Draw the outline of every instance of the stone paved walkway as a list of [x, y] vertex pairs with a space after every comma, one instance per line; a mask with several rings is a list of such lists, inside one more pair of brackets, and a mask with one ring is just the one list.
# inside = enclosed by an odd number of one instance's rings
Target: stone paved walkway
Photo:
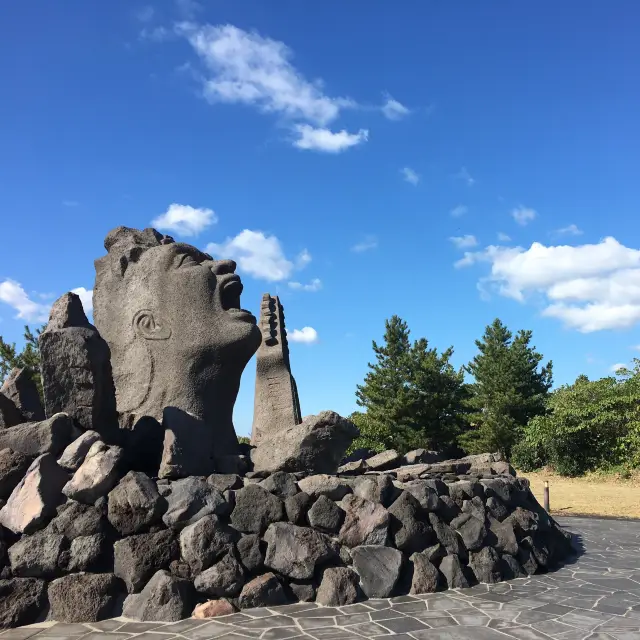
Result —
[[93, 624], [44, 624], [5, 631], [0, 636], [0, 640], [60, 640], [64, 638], [88, 640], [192, 640], [257, 638], [264, 640], [299, 638], [322, 640], [358, 640], [364, 638], [394, 638], [398, 640], [539, 640], [551, 638], [562, 640], [640, 640], [640, 523], [597, 519], [559, 518], [560, 523], [575, 534], [585, 551], [575, 563], [549, 574], [493, 585], [479, 585], [471, 588], [415, 597], [408, 596], [383, 600], [375, 600], [340, 608], [325, 608], [310, 604], [297, 604], [267, 609], [254, 609], [209, 621], [191, 619], [169, 624], [129, 622], [125, 620], [110, 620]]

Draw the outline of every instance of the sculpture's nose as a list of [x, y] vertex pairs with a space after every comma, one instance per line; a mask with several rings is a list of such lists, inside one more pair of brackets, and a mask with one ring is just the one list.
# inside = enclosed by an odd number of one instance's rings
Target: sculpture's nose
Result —
[[226, 259], [224, 260], [214, 260], [211, 268], [214, 274], [217, 275], [233, 274], [236, 269], [236, 265], [235, 261]]

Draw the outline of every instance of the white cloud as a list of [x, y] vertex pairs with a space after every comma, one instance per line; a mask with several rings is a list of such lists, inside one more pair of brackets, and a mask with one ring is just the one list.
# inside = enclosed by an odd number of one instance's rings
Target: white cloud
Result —
[[530, 248], [491, 246], [476, 252], [466, 252], [463, 258], [456, 263], [457, 268], [480, 263], [490, 263], [490, 275], [481, 279], [480, 284], [486, 292], [487, 287], [501, 295], [523, 302], [534, 296], [542, 296], [547, 302], [542, 314], [562, 321], [566, 327], [586, 333], [602, 330], [628, 328], [640, 322], [640, 250], [625, 247], [612, 237], [608, 237], [596, 244], [545, 246], [535, 241]]
[[303, 283], [293, 281], [288, 283], [288, 285], [291, 289], [310, 292], [315, 292], [319, 291], [322, 287], [322, 283], [320, 279], [316, 278], [307, 284], [301, 284]]
[[178, 10], [185, 18], [190, 19], [194, 17], [198, 12], [202, 11], [203, 7], [199, 3], [194, 0], [176, 0], [176, 3]]
[[405, 181], [415, 186], [419, 183], [420, 177], [417, 172], [409, 167], [405, 167], [401, 169], [401, 172]]
[[584, 232], [575, 225], [576, 224], [572, 224], [562, 228], [556, 230], [554, 233], [558, 235], [571, 235], [575, 236], [584, 234], [582, 233]]
[[450, 215], [453, 217], [459, 217], [467, 213], [468, 211], [468, 207], [464, 205], [459, 205], [455, 207], [450, 211]]
[[295, 329], [290, 333], [287, 334], [289, 341], [294, 342], [311, 344], [318, 342], [318, 336], [317, 332], [314, 328], [310, 327], [303, 327], [301, 330]]
[[477, 246], [478, 242], [475, 236], [467, 234], [468, 235], [450, 237], [449, 240], [459, 249], [471, 248], [472, 247]]
[[537, 212], [533, 209], [521, 206], [513, 209], [511, 214], [514, 219], [519, 225], [524, 226], [535, 219], [537, 216]]
[[260, 231], [254, 231], [245, 229], [233, 238], [229, 238], [222, 244], [209, 243], [205, 250], [218, 259], [230, 258], [236, 261], [240, 269], [255, 278], [274, 282], [286, 279], [290, 276], [294, 268], [294, 264], [286, 258], [277, 236], [269, 236]]
[[352, 252], [360, 253], [377, 248], [378, 244], [377, 239], [373, 236], [370, 235], [365, 237], [363, 241], [360, 242], [351, 247]]
[[610, 371], [616, 373], [620, 370], [622, 369], [626, 369], [627, 365], [623, 363], [616, 363], [610, 367]]
[[74, 200], [65, 200], [62, 202], [63, 206], [70, 207], [75, 207], [79, 206], [79, 202]]
[[141, 22], [147, 23], [153, 20], [155, 16], [155, 11], [153, 6], [148, 5], [140, 8], [136, 13], [136, 18]]
[[306, 248], [300, 252], [296, 258], [296, 268], [301, 269], [305, 268], [312, 260], [312, 256], [311, 255]]
[[293, 128], [298, 137], [293, 141], [293, 145], [299, 149], [325, 152], [330, 153], [339, 153], [368, 140], [368, 130], [362, 129], [357, 133], [349, 133], [345, 129], [335, 132], [325, 128], [317, 128], [307, 124], [299, 124]]
[[184, 35], [209, 70], [210, 76], [204, 79], [203, 89], [206, 98], [213, 102], [240, 103], [256, 106], [263, 112], [280, 114], [295, 119], [302, 119], [322, 126], [337, 118], [341, 107], [349, 105], [350, 101], [325, 95], [319, 82], [309, 82], [291, 63], [292, 51], [282, 42], [263, 37], [256, 32], [248, 32], [229, 24], [215, 26], [184, 23], [177, 28], [180, 34]]
[[77, 287], [79, 288], [72, 289], [71, 292], [77, 294], [80, 298], [84, 310], [86, 315], [92, 314], [93, 310], [93, 290], [88, 290], [83, 287]]
[[385, 102], [381, 109], [383, 114], [387, 119], [395, 121], [399, 120], [410, 114], [410, 110], [404, 105], [387, 94]]
[[502, 232], [498, 232], [497, 237], [498, 237], [498, 241], [503, 242], [510, 242], [512, 238], [508, 235]]
[[50, 305], [46, 305], [33, 301], [26, 292], [20, 283], [11, 279], [6, 279], [0, 283], [0, 300], [15, 309], [18, 313], [16, 318], [30, 321], [47, 322], [48, 316]]
[[210, 225], [217, 223], [218, 219], [213, 210], [206, 208], [195, 208], [188, 205], [183, 205], [174, 203], [170, 205], [165, 213], [152, 220], [151, 224], [158, 229], [171, 231], [180, 236], [193, 236], [197, 235]]
[[460, 171], [454, 176], [466, 183], [469, 187], [473, 186], [476, 182], [476, 181], [470, 174], [466, 167], [462, 167]]

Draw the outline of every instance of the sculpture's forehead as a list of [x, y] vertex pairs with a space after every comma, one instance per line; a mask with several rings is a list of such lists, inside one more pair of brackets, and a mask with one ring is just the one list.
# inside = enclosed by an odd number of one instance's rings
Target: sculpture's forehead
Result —
[[187, 254], [200, 261], [212, 260], [211, 256], [203, 252], [196, 247], [187, 243], [174, 242], [169, 244], [159, 245], [147, 250], [142, 257], [141, 262], [145, 262], [149, 263], [154, 262], [166, 263], [168, 266], [176, 255]]

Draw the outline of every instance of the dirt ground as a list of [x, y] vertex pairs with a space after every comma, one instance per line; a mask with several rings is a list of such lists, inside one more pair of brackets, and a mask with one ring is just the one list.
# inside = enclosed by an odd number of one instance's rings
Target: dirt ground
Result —
[[543, 505], [544, 491], [544, 481], [549, 480], [550, 496], [550, 510], [552, 515], [594, 515], [630, 518], [640, 518], [640, 475], [627, 479], [610, 476], [591, 475], [577, 478], [568, 478], [541, 471], [533, 473], [518, 472], [518, 476], [523, 476], [530, 479], [532, 491], [542, 506]]

